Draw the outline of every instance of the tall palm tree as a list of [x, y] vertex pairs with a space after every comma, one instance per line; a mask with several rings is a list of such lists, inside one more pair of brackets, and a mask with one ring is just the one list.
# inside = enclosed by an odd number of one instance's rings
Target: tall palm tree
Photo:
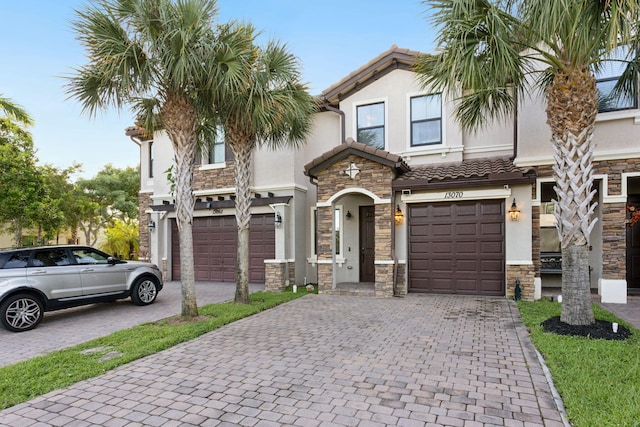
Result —
[[84, 111], [94, 116], [98, 109], [131, 105], [138, 120], [148, 132], [163, 128], [172, 142], [175, 155], [175, 202], [181, 257], [182, 317], [197, 316], [194, 276], [192, 226], [195, 199], [192, 192], [193, 167], [197, 145], [214, 139], [214, 94], [222, 87], [232, 88], [236, 82], [237, 55], [226, 26], [214, 26], [217, 13], [216, 0], [100, 0], [77, 13], [77, 19], [73, 24], [77, 37], [87, 50], [88, 64], [76, 70], [67, 85], [68, 94], [82, 103]]
[[599, 108], [595, 74], [606, 61], [613, 58], [619, 46], [630, 46], [627, 57], [615, 59], [626, 63], [626, 69], [616, 86], [616, 93], [624, 96], [635, 93], [640, 62], [638, 56], [640, 6], [636, 0], [435, 0], [427, 2], [433, 10], [433, 21], [439, 28], [437, 55], [423, 57], [418, 61], [417, 70], [425, 87], [447, 92], [457, 98], [456, 115], [465, 129], [476, 129], [496, 119], [507, 117], [515, 111], [519, 99], [532, 90], [538, 90], [546, 96], [547, 122], [551, 130], [555, 161], [554, 170], [557, 198], [555, 215], [563, 253], [562, 282], [563, 302], [561, 320], [572, 325], [586, 325], [594, 323], [588, 272], [588, 251], [589, 235], [596, 221], [592, 215], [595, 209], [592, 167], [594, 123]]
[[33, 125], [34, 122], [30, 115], [21, 107], [17, 104], [14, 103], [11, 99], [4, 97], [0, 93], [0, 112], [3, 112], [4, 118], [11, 120], [23, 125], [28, 126]]
[[238, 27], [238, 34], [243, 35], [247, 41], [247, 50], [251, 54], [242, 71], [242, 84], [235, 87], [227, 87], [223, 94], [225, 101], [217, 103], [220, 123], [224, 129], [226, 140], [232, 150], [236, 163], [236, 219], [238, 230], [237, 269], [235, 303], [249, 303], [248, 283], [249, 279], [249, 238], [251, 163], [252, 155], [256, 148], [263, 145], [273, 149], [285, 147], [296, 147], [303, 143], [311, 129], [312, 115], [315, 110], [315, 103], [306, 86], [300, 82], [300, 74], [296, 57], [287, 51], [286, 46], [274, 41], [270, 42], [263, 48], [254, 45], [255, 31], [251, 26]]

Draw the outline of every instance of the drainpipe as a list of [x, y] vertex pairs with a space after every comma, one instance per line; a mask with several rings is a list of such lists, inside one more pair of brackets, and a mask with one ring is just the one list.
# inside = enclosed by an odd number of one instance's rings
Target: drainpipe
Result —
[[327, 102], [326, 101], [324, 107], [329, 111], [335, 112], [336, 113], [340, 115], [341, 131], [341, 143], [345, 143], [345, 136], [346, 132], [345, 127], [345, 115], [344, 111], [341, 110], [332, 106]]

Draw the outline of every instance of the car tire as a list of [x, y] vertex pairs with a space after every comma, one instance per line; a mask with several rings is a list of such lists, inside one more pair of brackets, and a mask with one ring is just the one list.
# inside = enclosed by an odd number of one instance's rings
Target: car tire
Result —
[[134, 283], [131, 289], [131, 299], [134, 304], [142, 306], [144, 305], [148, 305], [154, 302], [157, 296], [158, 292], [159, 283], [157, 279], [152, 277], [141, 277]]
[[3, 326], [8, 330], [14, 332], [21, 332], [30, 330], [34, 328], [39, 324], [43, 317], [43, 305], [39, 298], [29, 294], [16, 294], [6, 299], [0, 306], [0, 320]]

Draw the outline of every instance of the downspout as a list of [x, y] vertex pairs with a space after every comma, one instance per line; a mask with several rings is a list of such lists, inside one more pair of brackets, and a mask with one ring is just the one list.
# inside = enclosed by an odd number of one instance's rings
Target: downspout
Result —
[[340, 115], [341, 131], [341, 144], [345, 143], [346, 128], [345, 127], [345, 115], [344, 111], [341, 110], [332, 106], [327, 102], [329, 101], [325, 101], [325, 103], [324, 108], [325, 108], [329, 111], [335, 112], [336, 113]]

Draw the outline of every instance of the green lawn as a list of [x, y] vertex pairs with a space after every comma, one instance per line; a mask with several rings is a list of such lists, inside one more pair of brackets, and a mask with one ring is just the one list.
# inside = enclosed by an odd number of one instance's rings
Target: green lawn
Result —
[[179, 321], [179, 316], [156, 322], [144, 324], [75, 346], [11, 365], [0, 368], [0, 409], [7, 408], [54, 390], [66, 387], [79, 381], [97, 376], [116, 367], [192, 339], [227, 324], [307, 294], [307, 292], [293, 293], [289, 291], [280, 293], [258, 292], [250, 295], [250, 304], [246, 305], [235, 304], [231, 302], [207, 305], [199, 308], [200, 320], [188, 323]]
[[556, 387], [561, 395], [571, 422], [574, 427], [598, 426], [640, 426], [640, 331], [608, 312], [594, 305], [595, 318], [619, 323], [629, 328], [634, 335], [627, 340], [621, 341], [600, 340], [557, 335], [543, 331], [540, 323], [552, 316], [560, 315], [561, 305], [544, 299], [536, 302], [517, 302], [524, 321], [530, 331], [534, 345], [543, 356], [551, 372]]

